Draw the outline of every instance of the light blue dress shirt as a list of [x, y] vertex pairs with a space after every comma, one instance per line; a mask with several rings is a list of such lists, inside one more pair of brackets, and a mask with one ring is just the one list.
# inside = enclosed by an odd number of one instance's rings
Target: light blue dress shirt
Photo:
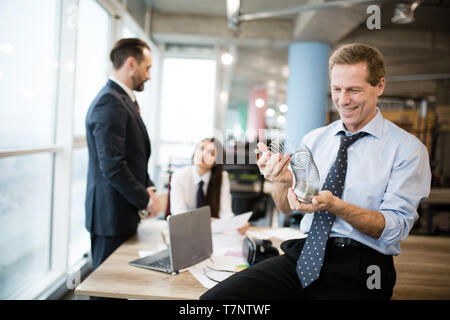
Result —
[[[351, 145], [348, 150], [348, 163], [345, 184], [342, 199], [346, 202], [356, 205], [362, 208], [380, 211], [384, 216], [386, 224], [380, 238], [376, 239], [360, 232], [342, 219], [336, 217], [330, 232], [330, 237], [347, 237], [360, 242], [384, 254], [393, 255], [400, 255], [400, 241], [405, 240], [418, 217], [417, 209], [420, 202], [428, 197], [431, 184], [431, 173], [428, 152], [426, 148], [419, 139], [382, 117], [378, 107], [376, 116], [358, 132], [368, 132], [367, 136], [361, 138]], [[340, 143], [339, 131], [344, 131], [346, 135], [352, 135], [343, 125], [340, 119], [328, 125], [314, 130], [304, 136], [303, 143], [310, 148], [319, 171], [321, 186], [324, 182], [327, 174], [335, 160]], [[308, 233], [313, 219], [313, 214], [305, 214], [300, 225], [301, 232]]]

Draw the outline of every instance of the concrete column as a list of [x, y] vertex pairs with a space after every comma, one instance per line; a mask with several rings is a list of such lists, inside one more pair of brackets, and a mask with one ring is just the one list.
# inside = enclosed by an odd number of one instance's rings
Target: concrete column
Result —
[[287, 102], [288, 108], [286, 129], [287, 147], [286, 151], [291, 152], [292, 148], [296, 148], [305, 134], [313, 129], [323, 126], [325, 123], [325, 118], [328, 99], [328, 61], [330, 54], [330, 47], [328, 44], [315, 42], [298, 42], [290, 45], [288, 55], [289, 73], [287, 85]]

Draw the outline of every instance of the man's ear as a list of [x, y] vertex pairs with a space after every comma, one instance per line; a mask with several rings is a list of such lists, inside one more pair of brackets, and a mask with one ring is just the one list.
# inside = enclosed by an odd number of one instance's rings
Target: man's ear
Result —
[[379, 82], [376, 87], [377, 87], [378, 91], [378, 96], [381, 96], [383, 93], [386, 85], [386, 81], [384, 77], [382, 78], [381, 78]]
[[125, 64], [128, 69], [134, 69], [137, 63], [137, 62], [135, 58], [131, 56], [130, 56], [126, 59]]

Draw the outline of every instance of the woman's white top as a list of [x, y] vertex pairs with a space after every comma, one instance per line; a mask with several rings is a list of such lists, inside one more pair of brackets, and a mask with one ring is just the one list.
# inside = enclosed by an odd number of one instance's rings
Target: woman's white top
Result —
[[[175, 215], [196, 208], [196, 195], [198, 183], [203, 179], [203, 192], [206, 197], [209, 180], [211, 177], [211, 170], [202, 176], [199, 175], [195, 165], [185, 166], [174, 171], [171, 178], [170, 203], [171, 214]], [[221, 190], [219, 214], [219, 218], [225, 218], [234, 216], [232, 209], [231, 203], [230, 183], [227, 171], [223, 171]]]

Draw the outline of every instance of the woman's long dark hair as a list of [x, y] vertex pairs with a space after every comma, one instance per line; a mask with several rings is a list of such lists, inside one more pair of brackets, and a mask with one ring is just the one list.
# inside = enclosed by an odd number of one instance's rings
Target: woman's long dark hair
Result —
[[215, 149], [215, 161], [214, 165], [211, 169], [211, 178], [210, 178], [205, 199], [206, 205], [209, 205], [211, 210], [211, 217], [219, 218], [222, 180], [224, 167], [225, 157], [223, 146], [218, 139], [212, 138], [208, 138], [204, 139], [199, 143], [202, 143], [206, 141], [214, 143]]

